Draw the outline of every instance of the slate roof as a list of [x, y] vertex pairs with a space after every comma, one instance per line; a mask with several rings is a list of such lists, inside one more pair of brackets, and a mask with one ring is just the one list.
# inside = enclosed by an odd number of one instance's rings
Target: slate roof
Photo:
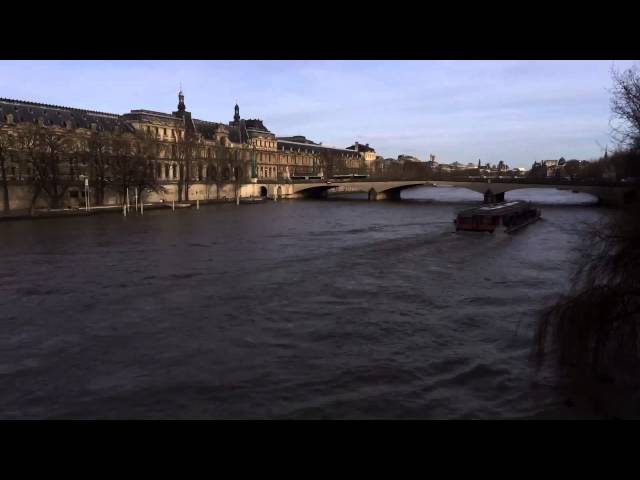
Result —
[[220, 126], [222, 126], [226, 129], [229, 128], [224, 125], [220, 123], [215, 122], [211, 122], [197, 119], [193, 119], [194, 124], [197, 132], [202, 135], [206, 139], [211, 140], [215, 140], [215, 133]]
[[33, 123], [42, 118], [46, 127], [52, 125], [64, 127], [68, 124], [72, 128], [80, 128], [91, 129], [91, 123], [95, 123], [98, 131], [113, 131], [117, 126], [123, 131], [133, 131], [133, 127], [119, 115], [110, 113], [32, 102], [4, 98], [0, 98], [0, 123], [6, 123], [6, 116], [12, 113], [15, 124], [24, 122]]
[[[374, 149], [368, 146], [370, 145], [366, 144], [358, 144], [358, 149], [357, 147], [358, 152], [365, 152], [374, 151]], [[348, 147], [346, 148], [349, 150], [356, 150], [356, 146], [355, 144]]]
[[278, 148], [280, 151], [283, 147], [287, 150], [292, 150], [297, 151], [298, 148], [303, 151], [306, 150], [310, 150], [314, 153], [319, 153], [319, 152], [328, 150], [345, 154], [354, 155], [359, 155], [352, 150], [345, 149], [317, 144], [304, 143], [285, 140], [278, 138], [277, 143]]
[[295, 135], [297, 136], [285, 137], [277, 137], [277, 140], [280, 141], [292, 142], [304, 144], [315, 145], [321, 145], [308, 139], [304, 136], [300, 135]]

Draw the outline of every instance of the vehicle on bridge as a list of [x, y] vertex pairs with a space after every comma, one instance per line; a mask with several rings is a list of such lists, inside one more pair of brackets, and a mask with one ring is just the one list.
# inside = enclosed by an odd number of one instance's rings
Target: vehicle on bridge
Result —
[[319, 175], [291, 175], [290, 178], [292, 180], [322, 180], [322, 177]]
[[459, 212], [454, 222], [456, 226], [456, 231], [462, 230], [469, 231], [479, 231], [492, 233], [496, 232], [511, 233], [523, 227], [540, 219], [541, 215], [540, 210], [532, 206], [531, 202], [517, 201], [485, 205]]
[[364, 174], [341, 174], [339, 175], [335, 175], [330, 179], [333, 180], [349, 180], [364, 179], [368, 178], [368, 175]]

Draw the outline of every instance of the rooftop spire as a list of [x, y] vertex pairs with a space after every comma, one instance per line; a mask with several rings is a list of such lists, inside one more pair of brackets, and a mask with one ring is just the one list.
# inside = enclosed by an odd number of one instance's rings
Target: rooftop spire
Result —
[[181, 82], [180, 84], [180, 90], [178, 94], [179, 101], [178, 106], [178, 112], [179, 112], [183, 113], [185, 110], [186, 109], [184, 101], [184, 95], [182, 89]]

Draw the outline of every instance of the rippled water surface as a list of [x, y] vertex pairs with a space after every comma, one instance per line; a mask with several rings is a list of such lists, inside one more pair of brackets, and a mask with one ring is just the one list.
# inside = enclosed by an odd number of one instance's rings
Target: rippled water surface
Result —
[[609, 213], [593, 204], [590, 196], [550, 190], [524, 190], [506, 196], [540, 203], [545, 219], [509, 237], [453, 232], [454, 212], [482, 199], [478, 193], [454, 188], [422, 188], [403, 192], [403, 202], [367, 202], [356, 198], [319, 201], [284, 201], [255, 205], [216, 205], [176, 211], [149, 211], [142, 217], [114, 215], [0, 223], [0, 418], [506, 418], [536, 415], [560, 402], [549, 376], [533, 371], [528, 361], [536, 313], [568, 287], [573, 248], [578, 245], [584, 225]]

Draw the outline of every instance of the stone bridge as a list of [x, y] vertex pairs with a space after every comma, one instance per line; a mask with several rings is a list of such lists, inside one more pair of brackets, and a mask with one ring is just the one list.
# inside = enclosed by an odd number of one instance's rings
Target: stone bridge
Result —
[[363, 181], [341, 181], [275, 182], [267, 184], [250, 185], [256, 190], [251, 194], [276, 198], [326, 198], [330, 192], [335, 194], [354, 193], [366, 193], [369, 200], [399, 200], [401, 191], [410, 188], [425, 186], [450, 186], [470, 189], [484, 195], [485, 202], [495, 202], [504, 201], [505, 192], [519, 189], [532, 188], [543, 188], [585, 193], [595, 196], [602, 204], [617, 205], [624, 205], [637, 200], [640, 196], [640, 185], [589, 185], [565, 183], [561, 184], [496, 181], [435, 180], [423, 181], [418, 180], [406, 181]]
[[386, 199], [395, 200], [399, 200], [401, 191], [408, 188], [423, 186], [425, 185], [425, 181], [351, 181], [345, 182], [337, 181], [331, 183], [327, 182], [311, 183], [296, 183], [292, 184], [292, 194], [305, 197], [320, 198], [326, 197], [330, 191], [337, 194], [342, 193], [366, 193], [369, 200], [382, 200]]
[[497, 202], [504, 201], [504, 197], [506, 192], [519, 189], [534, 188], [538, 189], [544, 188], [591, 194], [598, 199], [600, 203], [611, 205], [622, 205], [630, 203], [637, 200], [639, 195], [640, 186], [636, 185], [599, 185], [565, 184], [510, 182], [464, 181], [429, 181], [424, 183], [428, 186], [452, 186], [469, 189], [475, 191], [484, 195], [485, 202]]

